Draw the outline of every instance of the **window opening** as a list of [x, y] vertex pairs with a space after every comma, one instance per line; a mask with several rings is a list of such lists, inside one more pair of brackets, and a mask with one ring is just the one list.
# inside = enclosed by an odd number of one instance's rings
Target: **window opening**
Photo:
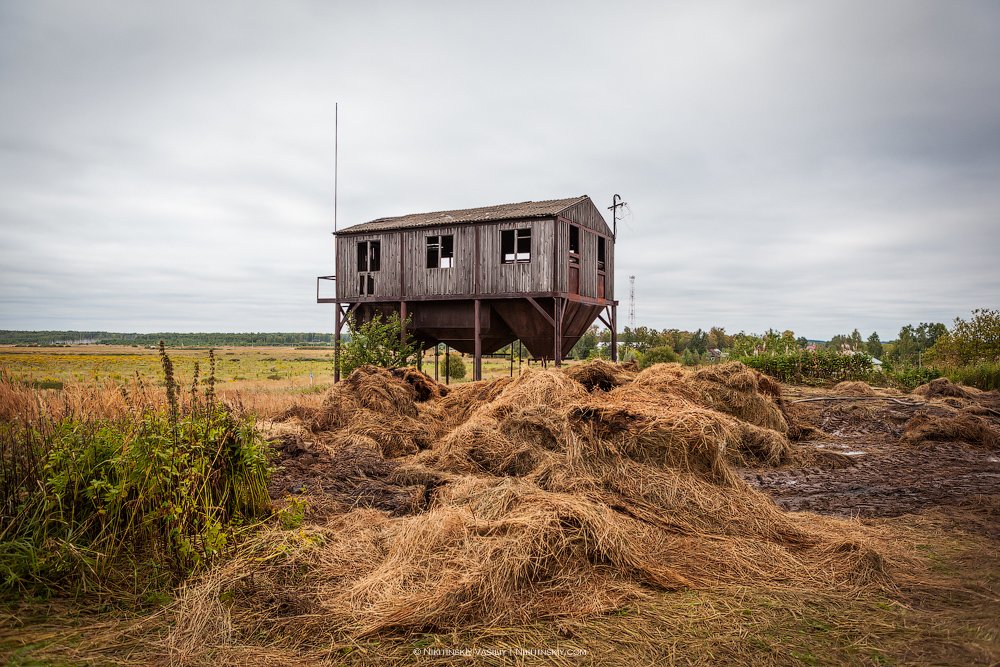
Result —
[[359, 272], [364, 272], [368, 270], [368, 243], [365, 241], [357, 243], [357, 268]]
[[359, 272], [380, 271], [380, 241], [360, 241], [357, 245], [357, 267]]
[[426, 268], [451, 268], [454, 263], [454, 235], [442, 235], [440, 236], [430, 236], [426, 237]]
[[513, 263], [524, 263], [530, 261], [531, 249], [531, 228], [507, 230], [501, 230], [501, 262], [506, 264]]

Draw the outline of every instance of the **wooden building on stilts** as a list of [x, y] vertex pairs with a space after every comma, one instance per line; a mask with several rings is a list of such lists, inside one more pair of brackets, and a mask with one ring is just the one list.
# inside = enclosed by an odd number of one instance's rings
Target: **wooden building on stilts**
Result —
[[[611, 330], [613, 358], [617, 355], [617, 303], [614, 299], [614, 234], [589, 196], [564, 199], [510, 204], [382, 218], [335, 231], [336, 276], [321, 276], [317, 282], [317, 302], [335, 304], [335, 381], [339, 379], [339, 356], [341, 332], [348, 315], [363, 323], [377, 314], [397, 313], [401, 319], [412, 318], [407, 332], [426, 349], [441, 343], [474, 356], [473, 379], [482, 379], [482, 357], [519, 339], [535, 359], [552, 360], [557, 366], [597, 318]], [[320, 297], [320, 283], [325, 280], [335, 280], [335, 296]]]

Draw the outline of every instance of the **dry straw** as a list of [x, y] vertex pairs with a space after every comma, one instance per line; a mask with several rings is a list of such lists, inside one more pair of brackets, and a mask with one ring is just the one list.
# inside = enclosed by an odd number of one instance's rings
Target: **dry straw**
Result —
[[733, 473], [731, 462], [781, 463], [792, 455], [777, 382], [736, 363], [693, 372], [676, 365], [657, 365], [638, 373], [598, 361], [568, 371], [532, 370], [517, 378], [464, 384], [447, 391], [417, 372], [394, 373], [365, 366], [330, 390], [311, 427], [332, 446], [334, 459], [364, 445], [399, 464], [385, 467], [393, 485], [411, 485], [426, 502], [404, 517], [363, 507], [310, 519], [299, 531], [272, 530], [246, 549], [246, 553], [190, 583], [172, 610], [174, 626], [159, 648], [175, 662], [235, 664], [252, 650], [309, 652], [322, 645], [342, 645], [382, 632], [470, 629], [599, 614], [651, 596], [688, 587], [771, 584], [855, 592], [891, 585], [888, 563], [856, 524], [784, 513]]

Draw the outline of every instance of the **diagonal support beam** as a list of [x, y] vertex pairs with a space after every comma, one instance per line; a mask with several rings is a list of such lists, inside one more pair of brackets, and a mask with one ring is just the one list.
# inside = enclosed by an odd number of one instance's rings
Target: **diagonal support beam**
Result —
[[556, 327], [556, 321], [546, 310], [541, 307], [533, 297], [528, 296], [527, 299], [555, 330]]

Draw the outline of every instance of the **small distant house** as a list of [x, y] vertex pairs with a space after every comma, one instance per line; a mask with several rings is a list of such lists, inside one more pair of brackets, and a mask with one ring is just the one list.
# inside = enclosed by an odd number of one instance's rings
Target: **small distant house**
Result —
[[336, 276], [323, 276], [318, 280], [336, 280], [336, 296], [321, 297], [317, 282], [317, 301], [335, 304], [336, 346], [346, 315], [351, 314], [361, 323], [375, 316], [393, 313], [412, 318], [410, 334], [427, 348], [442, 343], [475, 357], [474, 378], [481, 378], [481, 357], [519, 339], [534, 357], [553, 360], [557, 365], [595, 320], [600, 319], [611, 331], [616, 344], [616, 307], [614, 296], [614, 235], [596, 206], [587, 195], [571, 198], [510, 204], [381, 218], [336, 231]]

